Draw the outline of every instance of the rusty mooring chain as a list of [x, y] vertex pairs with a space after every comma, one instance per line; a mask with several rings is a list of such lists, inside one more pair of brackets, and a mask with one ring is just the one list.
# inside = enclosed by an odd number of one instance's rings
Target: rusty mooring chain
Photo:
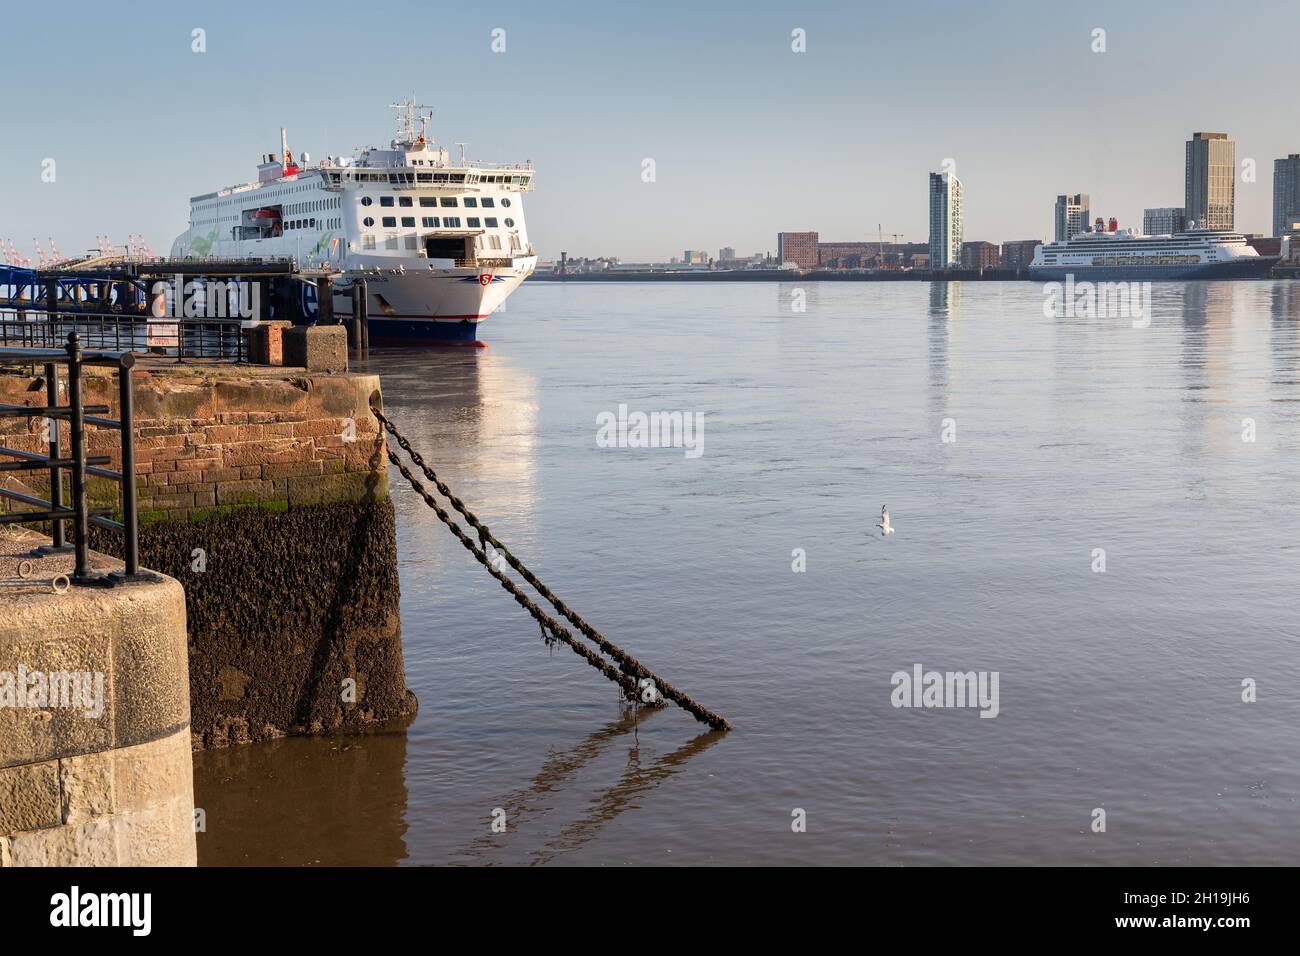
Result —
[[[556, 638], [567, 644], [624, 689], [630, 698], [641, 703], [642, 680], [652, 680], [658, 696], [672, 701], [712, 728], [720, 730], [732, 729], [728, 721], [656, 675], [636, 658], [609, 640], [561, 600], [496, 538], [435, 473], [380, 410], [372, 406], [372, 413], [426, 477], [478, 533], [480, 544], [474, 543], [410, 472], [390, 448], [386, 451], [388, 458], [467, 549], [537, 621], [544, 634], [548, 631]], [[589, 648], [577, 642], [571, 632], [524, 595], [510, 579], [494, 568], [485, 548], [490, 543], [516, 571], [564, 617], [586, 637], [618, 663], [616, 668]]]

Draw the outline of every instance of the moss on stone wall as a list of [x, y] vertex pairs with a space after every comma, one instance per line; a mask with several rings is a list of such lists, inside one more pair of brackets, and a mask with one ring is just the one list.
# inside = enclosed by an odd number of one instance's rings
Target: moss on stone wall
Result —
[[[192, 724], [196, 747], [211, 747], [294, 734], [335, 731], [410, 717], [417, 705], [405, 684], [400, 625], [394, 513], [387, 497], [356, 502], [309, 505], [278, 511], [260, 507], [216, 509], [203, 520], [167, 519], [142, 525], [139, 534], [142, 564], [177, 578], [185, 588], [188, 621]], [[96, 531], [94, 546], [110, 553], [120, 552], [120, 534]], [[347, 679], [356, 681], [354, 704], [344, 699]]]

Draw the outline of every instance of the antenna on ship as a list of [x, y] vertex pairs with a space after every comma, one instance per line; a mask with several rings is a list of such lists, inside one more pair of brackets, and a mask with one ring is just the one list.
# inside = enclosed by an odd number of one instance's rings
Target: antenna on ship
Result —
[[465, 167], [465, 159], [467, 143], [459, 142], [454, 145], [460, 146], [460, 166]]
[[397, 142], [405, 144], [415, 144], [415, 125], [416, 121], [415, 114], [416, 110], [433, 109], [426, 104], [416, 104], [413, 93], [409, 99], [389, 104], [389, 108], [398, 110], [397, 123]]

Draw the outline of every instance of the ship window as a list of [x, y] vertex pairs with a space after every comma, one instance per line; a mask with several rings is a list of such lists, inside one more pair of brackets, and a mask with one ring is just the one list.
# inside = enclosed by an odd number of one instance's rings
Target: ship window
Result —
[[317, 221], [314, 217], [309, 220], [309, 224], [311, 228], [316, 228]]
[[434, 197], [422, 196], [420, 199], [420, 207], [437, 207], [437, 199]]
[[374, 227], [374, 219], [371, 217], [365, 217], [363, 220], [363, 225], [367, 227]]
[[441, 197], [440, 201], [441, 207], [457, 207], [458, 202], [456, 197]]
[[399, 197], [399, 205], [402, 207], [409, 207], [413, 206], [413, 198], [406, 196], [402, 196], [404, 197]]
[[515, 225], [513, 218], [507, 218], [503, 221], [505, 222], [505, 226], [509, 228]]
[[500, 237], [497, 235], [492, 235], [487, 237], [491, 249], [498, 251], [502, 248]]
[[500, 204], [504, 207], [510, 207], [511, 203], [510, 199], [503, 197]]
[[422, 225], [426, 228], [436, 228], [438, 225], [438, 217], [429, 217], [427, 216], [422, 218]]
[[479, 218], [475, 217], [468, 217], [466, 220], [466, 225], [470, 228], [480, 228], [480, 222]]
[[414, 235], [405, 237], [404, 245], [407, 250], [415, 250], [417, 247], [417, 239]]
[[363, 249], [374, 249], [376, 244], [374, 235], [366, 235], [362, 237], [362, 245]]
[[465, 197], [463, 203], [465, 207], [473, 208], [477, 207], [478, 203], [476, 197]]
[[432, 182], [432, 173], [421, 172], [417, 174], [418, 182]]
[[410, 228], [415, 226], [415, 217], [402, 217], [401, 221], [402, 227]]
[[497, 218], [493, 217], [487, 217], [483, 220], [487, 228], [495, 228], [498, 226], [498, 222]]
[[481, 202], [481, 206], [484, 208], [490, 208], [494, 207], [494, 199], [490, 197], [482, 197]]
[[460, 228], [461, 222], [459, 217], [443, 217], [443, 226], [446, 228]]
[[387, 216], [382, 218], [382, 225], [385, 227], [396, 227], [396, 217]]
[[386, 207], [392, 207], [394, 204], [394, 197], [390, 196], [382, 196], [380, 199], [381, 206]]

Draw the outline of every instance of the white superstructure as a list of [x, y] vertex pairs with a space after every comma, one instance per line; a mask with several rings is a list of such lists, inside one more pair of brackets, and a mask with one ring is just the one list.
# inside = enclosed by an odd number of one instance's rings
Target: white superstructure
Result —
[[281, 131], [281, 152], [263, 157], [257, 180], [192, 198], [190, 228], [175, 240], [170, 254], [180, 258], [294, 258], [304, 267], [332, 264], [344, 271], [336, 285], [335, 313], [351, 315], [351, 279], [365, 278], [369, 295], [370, 336], [373, 341], [477, 342], [477, 324], [500, 306], [537, 265], [523, 215], [522, 195], [534, 187], [532, 163], [493, 165], [465, 161], [463, 146], [457, 161], [427, 136], [428, 116], [416, 116], [413, 102], [399, 103], [399, 134], [387, 148], [367, 148], [352, 159], [330, 157], [313, 165], [305, 154], [296, 162]]

